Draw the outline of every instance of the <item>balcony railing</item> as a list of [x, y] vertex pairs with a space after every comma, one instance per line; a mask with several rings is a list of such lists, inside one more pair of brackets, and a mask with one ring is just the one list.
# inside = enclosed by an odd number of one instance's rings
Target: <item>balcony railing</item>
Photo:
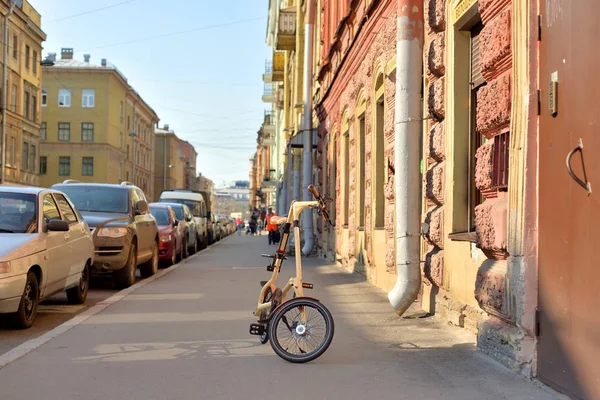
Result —
[[273, 61], [269, 60], [268, 60], [266, 61], [265, 62], [265, 74], [272, 74], [273, 72]]
[[276, 88], [271, 84], [267, 84], [264, 86], [264, 90], [262, 98], [263, 102], [268, 103], [274, 103], [276, 100]]
[[266, 96], [272, 96], [274, 93], [274, 89], [272, 85], [265, 85], [264, 87], [264, 91], [263, 95]]

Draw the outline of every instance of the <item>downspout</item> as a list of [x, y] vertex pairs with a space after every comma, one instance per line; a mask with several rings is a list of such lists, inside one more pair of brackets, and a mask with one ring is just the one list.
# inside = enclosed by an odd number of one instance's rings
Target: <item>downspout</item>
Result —
[[[307, 0], [305, 25], [304, 62], [304, 76], [303, 83], [304, 89], [303, 136], [303, 200], [308, 201], [312, 200], [312, 196], [307, 187], [312, 184], [313, 176], [313, 155], [312, 108], [313, 50], [313, 28], [315, 16], [315, 0]], [[314, 245], [313, 220], [312, 209], [306, 209], [303, 213], [303, 227], [305, 244], [301, 252], [305, 255], [309, 255], [312, 251]]]
[[7, 106], [6, 102], [8, 81], [7, 71], [8, 65], [8, 47], [9, 25], [9, 18], [13, 11], [15, 4], [15, 0], [11, 0], [9, 8], [7, 12], [4, 16], [3, 53], [3, 60], [2, 83], [1, 92], [0, 92], [2, 108], [2, 138], [1, 165], [2, 169], [1, 174], [0, 183], [4, 185], [6, 174], [6, 144], [8, 137], [6, 130], [6, 121], [7, 115], [6, 110]]
[[423, 31], [423, 0], [398, 0], [397, 39], [397, 52], [395, 114], [395, 193], [396, 221], [396, 259], [397, 281], [394, 287], [388, 294], [389, 301], [399, 315], [403, 314], [415, 300], [420, 289], [421, 282], [420, 259], [420, 182], [420, 140]]

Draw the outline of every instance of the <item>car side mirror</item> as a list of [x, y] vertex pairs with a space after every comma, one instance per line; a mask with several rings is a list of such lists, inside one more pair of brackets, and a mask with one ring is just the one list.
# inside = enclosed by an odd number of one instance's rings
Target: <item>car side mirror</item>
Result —
[[61, 232], [65, 232], [69, 231], [69, 225], [67, 221], [61, 220], [50, 220], [47, 224], [47, 229], [48, 231]]
[[178, 227], [179, 226], [179, 222], [178, 220], [174, 220], [173, 225], [174, 227]]
[[136, 215], [140, 215], [146, 213], [148, 210], [148, 205], [146, 201], [142, 200], [141, 200], [137, 202], [135, 206], [135, 213]]

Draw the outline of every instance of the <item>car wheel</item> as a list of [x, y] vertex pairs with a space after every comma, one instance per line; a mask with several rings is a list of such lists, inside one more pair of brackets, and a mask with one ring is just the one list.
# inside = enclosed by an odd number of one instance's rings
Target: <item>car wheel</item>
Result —
[[172, 254], [171, 259], [167, 262], [167, 266], [171, 266], [175, 264], [177, 261], [177, 253], [176, 251], [177, 247], [176, 242], [172, 249]]
[[77, 286], [69, 289], [66, 291], [68, 302], [71, 304], [83, 304], [87, 297], [89, 287], [90, 279], [90, 274], [89, 267], [86, 262], [86, 264], [81, 274], [79, 282]]
[[184, 240], [184, 242], [182, 248], [182, 254], [183, 252], [182, 259], [183, 259], [187, 258], [189, 255], [189, 249], [188, 245], [187, 240]]
[[151, 259], [146, 262], [140, 266], [140, 271], [142, 278], [147, 278], [156, 274], [158, 270], [158, 246], [157, 242], [154, 242]]
[[136, 243], [132, 243], [130, 247], [130, 251], [126, 265], [122, 268], [114, 272], [114, 278], [115, 282], [119, 288], [127, 288], [131, 286], [135, 283], [135, 275], [137, 267], [137, 248]]
[[30, 271], [27, 275], [25, 288], [19, 305], [18, 311], [13, 315], [15, 327], [19, 329], [27, 329], [32, 326], [36, 316], [39, 302], [39, 284], [36, 275]]

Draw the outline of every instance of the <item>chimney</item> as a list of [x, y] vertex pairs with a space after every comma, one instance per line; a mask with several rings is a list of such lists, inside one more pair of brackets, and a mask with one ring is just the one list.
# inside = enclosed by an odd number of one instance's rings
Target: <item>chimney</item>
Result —
[[101, 58], [101, 65], [104, 67], [108, 66], [107, 65], [107, 59], [103, 58], [102, 60]]
[[84, 54], [84, 62], [89, 63], [90, 61], [90, 59], [91, 55], [89, 54]]
[[73, 59], [73, 48], [61, 48], [61, 59], [64, 60], [69, 60]]
[[49, 53], [47, 57], [47, 60], [54, 62], [56, 62], [56, 57], [57, 53]]
[[166, 131], [169, 131], [169, 125], [168, 124], [164, 124], [164, 128], [162, 128]]

